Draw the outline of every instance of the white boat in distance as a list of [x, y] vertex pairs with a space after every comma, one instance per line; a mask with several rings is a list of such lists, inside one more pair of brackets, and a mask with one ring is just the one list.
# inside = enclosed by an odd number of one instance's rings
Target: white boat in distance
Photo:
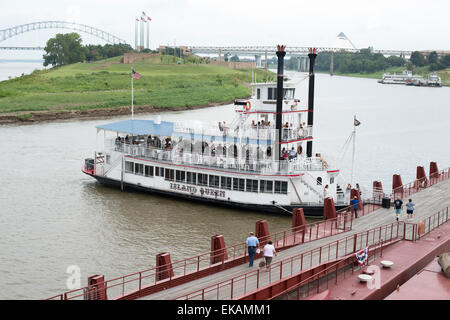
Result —
[[97, 126], [97, 135], [103, 135], [103, 148], [95, 152], [94, 158], [86, 159], [82, 171], [98, 180], [102, 184], [128, 189], [132, 189], [204, 202], [214, 205], [222, 205], [260, 211], [282, 213], [292, 213], [293, 208], [302, 207], [307, 216], [323, 216], [324, 197], [332, 197], [337, 208], [346, 207], [349, 200], [344, 189], [347, 185], [340, 175], [340, 170], [319, 153], [312, 154], [313, 130], [313, 119], [314, 61], [316, 54], [311, 52], [310, 74], [309, 107], [301, 107], [295, 96], [294, 84], [283, 81], [283, 54], [279, 61], [278, 83], [252, 83], [254, 96], [249, 100], [236, 101], [234, 106], [236, 115], [232, 123], [218, 122], [171, 122], [161, 121], [160, 115], [154, 120], [128, 120]]

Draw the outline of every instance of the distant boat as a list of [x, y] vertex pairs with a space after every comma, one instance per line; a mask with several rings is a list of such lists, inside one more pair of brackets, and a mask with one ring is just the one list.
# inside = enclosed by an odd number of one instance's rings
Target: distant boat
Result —
[[434, 86], [439, 87], [442, 85], [440, 77], [435, 73], [431, 73], [426, 79], [419, 75], [413, 75], [411, 71], [404, 71], [400, 74], [394, 73], [395, 74], [385, 73], [383, 74], [382, 79], [378, 80], [379, 83], [388, 84], [403, 84], [411, 86]]

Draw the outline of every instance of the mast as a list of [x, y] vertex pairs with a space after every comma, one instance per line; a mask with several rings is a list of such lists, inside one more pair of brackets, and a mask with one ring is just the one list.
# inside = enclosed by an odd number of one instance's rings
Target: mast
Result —
[[278, 136], [277, 142], [278, 146], [275, 151], [276, 158], [279, 162], [281, 155], [281, 149], [282, 127], [283, 97], [284, 63], [284, 57], [286, 54], [285, 49], [286, 45], [277, 45], [277, 50], [276, 54], [278, 58], [277, 84], [277, 92], [276, 115], [276, 128]]
[[[311, 48], [310, 47], [308, 56], [310, 60], [309, 73], [309, 83], [308, 106], [308, 120], [307, 124], [308, 126], [312, 126], [313, 124], [314, 106], [314, 81], [315, 77], [314, 72], [314, 67], [315, 59], [317, 55], [316, 52], [316, 48]], [[312, 157], [312, 141], [308, 141], [307, 144], [307, 156], [308, 158]]]
[[133, 69], [132, 67], [131, 78], [131, 87], [132, 91], [131, 100], [131, 118], [133, 121], [134, 117], [134, 108], [133, 104], [134, 96], [133, 77]]
[[354, 170], [354, 164], [355, 154], [355, 150], [356, 140], [355, 142], [356, 136], [356, 122], [357, 124], [356, 116], [354, 116], [354, 128], [352, 134], [353, 145], [352, 156], [351, 174], [351, 179], [350, 183], [353, 184]]

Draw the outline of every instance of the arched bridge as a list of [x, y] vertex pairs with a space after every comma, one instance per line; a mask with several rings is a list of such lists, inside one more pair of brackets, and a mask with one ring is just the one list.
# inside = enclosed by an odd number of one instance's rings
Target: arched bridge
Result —
[[[20, 25], [6, 29], [0, 30], [0, 42], [21, 34], [32, 31], [43, 29], [70, 29], [76, 31], [80, 31], [92, 35], [105, 41], [111, 44], [118, 44], [122, 43], [124, 44], [128, 43], [123, 39], [119, 38], [112, 34], [104, 31], [97, 28], [85, 25], [72, 22], [58, 21], [42, 21], [40, 22], [36, 22]], [[38, 47], [36, 48], [32, 47], [2, 47], [2, 49], [19, 50], [38, 50], [42, 48]]]

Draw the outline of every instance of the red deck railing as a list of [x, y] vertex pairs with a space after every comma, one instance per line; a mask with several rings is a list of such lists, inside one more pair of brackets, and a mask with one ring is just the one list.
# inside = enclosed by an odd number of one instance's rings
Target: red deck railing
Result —
[[353, 253], [374, 244], [391, 241], [403, 238], [413, 240], [413, 228], [406, 228], [405, 222], [397, 222], [378, 227], [343, 238], [314, 249], [295, 255], [272, 264], [269, 272], [262, 269], [256, 269], [184, 295], [175, 298], [181, 300], [202, 299], [217, 299], [224, 300], [235, 299], [258, 290], [263, 287], [287, 277], [303, 272], [321, 264], [341, 259], [350, 253]]
[[393, 189], [391, 195], [389, 196], [392, 202], [398, 197], [403, 199], [408, 197], [420, 191], [436, 184], [440, 182], [450, 178], [450, 168], [445, 168], [447, 169], [440, 170], [437, 174], [433, 174], [427, 177], [421, 179], [417, 179], [413, 182], [408, 183], [401, 186]]
[[[215, 272], [212, 268], [219, 264], [211, 265], [211, 257], [224, 255], [224, 249], [205, 253], [174, 262], [169, 266], [154, 267], [141, 271], [119, 277], [100, 283], [110, 299], [120, 299], [128, 296], [135, 298], [149, 294], [140, 295], [141, 290], [153, 287], [157, 291], [162, 290], [168, 287], [167, 282], [173, 282], [172, 285], [178, 285]], [[352, 226], [352, 205], [348, 207], [337, 211], [338, 215], [336, 219], [323, 221], [310, 224], [304, 227], [293, 229], [292, 228], [270, 235], [270, 239], [276, 244], [278, 251], [299, 244], [317, 240], [351, 230]], [[400, 192], [405, 197], [429, 187], [450, 177], [450, 168], [447, 168], [432, 176], [428, 177], [427, 183], [412, 182], [395, 189], [389, 197], [393, 199], [394, 195]], [[225, 248], [229, 258], [221, 262], [216, 270], [223, 270], [246, 262], [247, 251], [244, 243]], [[65, 300], [72, 299], [88, 299], [95, 294], [96, 288], [88, 286], [70, 291], [48, 298]], [[362, 210], [358, 210], [358, 217], [363, 216], [376, 210], [381, 207], [381, 199], [386, 196], [378, 190], [373, 197], [362, 202]], [[172, 268], [174, 274], [167, 279], [158, 281], [160, 273], [165, 272], [164, 267]], [[427, 226], [432, 226], [429, 219]], [[417, 224], [414, 229], [417, 235]], [[207, 269], [211, 269], [209, 274]], [[259, 239], [263, 241], [268, 239]]]
[[[335, 261], [337, 262], [322, 271], [290, 287], [284, 293], [291, 292], [308, 283], [307, 293], [311, 292], [309, 283], [338, 270], [343, 266], [342, 261], [349, 258], [353, 259], [348, 262], [355, 262], [353, 254], [358, 251], [367, 247], [376, 249], [382, 252], [383, 244], [401, 240], [416, 241], [419, 237], [419, 230], [418, 223], [399, 221], [349, 236], [332, 242], [320, 247], [282, 260], [271, 265], [269, 273], [263, 269], [259, 269], [248, 272], [178, 297], [176, 299], [181, 300], [202, 299], [217, 299], [224, 300], [254, 297], [258, 291], [284, 279], [293, 277], [323, 264]], [[435, 214], [429, 216], [422, 220], [426, 226], [423, 235], [438, 227], [449, 220], [448, 206]], [[317, 290], [313, 294], [319, 293], [319, 288], [322, 280], [316, 282]], [[308, 296], [303, 293], [302, 298]]]
[[[170, 265], [159, 266], [112, 279], [101, 283], [109, 299], [118, 299], [125, 298], [129, 295], [133, 297], [140, 296], [139, 292], [144, 289], [153, 293], [168, 288], [163, 284], [169, 281], [176, 281], [176, 285], [190, 281], [217, 271], [217, 269], [223, 270], [247, 262], [246, 258], [248, 254], [245, 243], [240, 243], [220, 250], [212, 251], [178, 261], [174, 262]], [[259, 239], [262, 243], [270, 239], [279, 250], [283, 250], [298, 244], [305, 243], [332, 236], [351, 230], [353, 220], [351, 215], [346, 212], [339, 214], [337, 218], [308, 224], [305, 226], [284, 230]], [[72, 299], [86, 299], [91, 296], [96, 296], [93, 292], [98, 289], [86, 285], [85, 287], [69, 291], [52, 297], [47, 299], [59, 299], [63, 300]], [[165, 273], [167, 269], [173, 269], [173, 274], [168, 279], [162, 280], [158, 280], [160, 274]], [[211, 264], [211, 259], [215, 257], [221, 258], [224, 254], [224, 250], [229, 258], [215, 264]], [[153, 285], [155, 290], [150, 290]], [[207, 272], [211, 267], [211, 272]], [[255, 258], [262, 255], [258, 254]], [[144, 296], [149, 293], [141, 295]]]

